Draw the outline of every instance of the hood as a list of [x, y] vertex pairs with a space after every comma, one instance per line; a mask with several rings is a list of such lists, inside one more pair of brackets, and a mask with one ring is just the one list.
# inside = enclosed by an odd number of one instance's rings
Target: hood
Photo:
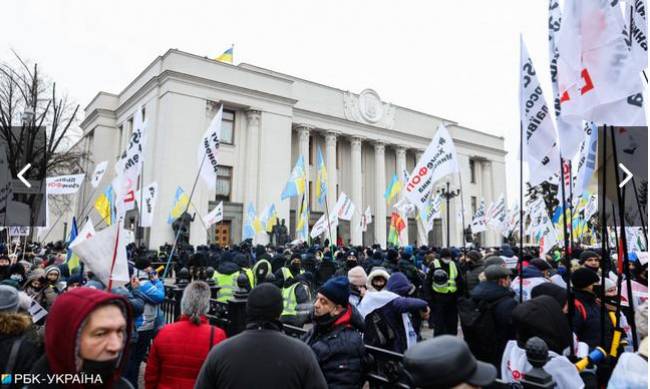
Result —
[[40, 279], [44, 279], [45, 277], [45, 272], [42, 268], [37, 268], [28, 273], [25, 285], [27, 285], [34, 280]]
[[512, 313], [513, 321], [515, 325], [517, 333], [517, 342], [520, 347], [525, 349], [525, 344], [528, 339], [534, 336], [538, 336], [543, 339], [551, 350], [561, 355], [563, 350], [570, 346], [571, 338], [572, 334], [567, 320], [556, 300], [549, 296], [539, 296], [516, 306]]
[[490, 302], [494, 301], [508, 295], [514, 296], [514, 293], [511, 289], [501, 286], [494, 281], [483, 281], [476, 285], [474, 289], [470, 292], [471, 297], [477, 300], [484, 300]]
[[56, 272], [58, 275], [57, 281], [60, 280], [61, 275], [61, 271], [58, 266], [54, 265], [51, 265], [46, 268], [44, 273], [47, 278], [47, 275], [52, 272]]
[[372, 287], [372, 282], [375, 277], [381, 276], [387, 280], [391, 277], [390, 276], [389, 274], [385, 269], [380, 267], [375, 267], [370, 273], [367, 280], [366, 287], [370, 290], [374, 291], [375, 290], [373, 286]]
[[527, 278], [544, 277], [543, 273], [540, 270], [533, 266], [528, 266], [524, 268], [522, 273], [523, 277], [523, 278]]
[[32, 324], [30, 317], [24, 314], [18, 313], [2, 313], [0, 316], [0, 336], [15, 336], [23, 334]]
[[236, 263], [228, 261], [221, 261], [217, 266], [217, 272], [228, 275], [232, 274], [240, 270], [240, 268]]
[[[59, 296], [49, 312], [45, 329], [45, 349], [51, 372], [55, 374], [73, 374], [77, 372], [78, 338], [82, 324], [91, 312], [100, 305], [113, 301], [120, 303], [126, 311], [127, 327], [125, 345], [129, 345], [132, 325], [133, 326], [129, 304], [123, 297], [90, 288], [80, 287], [67, 292]], [[126, 362], [126, 356], [123, 351], [116, 374], [120, 373]]]
[[401, 296], [407, 296], [411, 293], [413, 289], [413, 285], [411, 283], [403, 273], [397, 272], [391, 275], [386, 285], [386, 289]]

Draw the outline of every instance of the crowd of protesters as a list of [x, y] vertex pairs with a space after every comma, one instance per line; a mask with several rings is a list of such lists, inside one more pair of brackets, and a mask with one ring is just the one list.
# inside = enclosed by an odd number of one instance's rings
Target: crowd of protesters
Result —
[[[254, 246], [248, 241], [230, 247], [208, 246], [181, 246], [171, 259], [171, 278], [162, 281], [163, 267], [155, 268], [156, 262], [168, 260], [169, 245], [157, 252], [128, 246], [130, 283], [110, 289], [82, 265], [71, 267], [63, 244], [27, 245], [24, 253], [15, 247], [0, 246], [0, 363], [6, 372], [17, 374], [82, 374], [87, 381], [54, 383], [61, 387], [85, 387], [101, 382], [104, 387], [186, 388], [363, 388], [371, 361], [364, 346], [373, 346], [402, 354], [414, 387], [484, 387], [498, 378], [502, 383], [517, 382], [532, 368], [526, 357], [525, 343], [532, 337], [539, 337], [548, 345], [550, 358], [544, 367], [560, 388], [626, 388], [647, 387], [647, 305], [633, 295], [636, 312], [630, 310], [619, 289], [625, 287], [614, 257], [603, 261], [598, 251], [573, 250], [569, 270], [560, 249], [541, 257], [536, 248], [503, 247], [466, 250], [425, 246], [393, 248], [318, 245]], [[243, 274], [248, 294], [245, 331], [228, 339], [224, 330], [208, 322], [212, 299], [225, 304], [238, 291]], [[164, 324], [162, 305], [165, 295], [165, 283], [174, 284], [174, 278], [190, 279], [180, 300], [181, 314], [174, 323]], [[647, 286], [647, 263], [632, 252], [627, 280]], [[284, 323], [307, 329], [301, 341], [283, 334]], [[578, 368], [575, 363], [600, 348], [606, 356]], [[11, 387], [53, 387], [52, 382], [12, 383]]]

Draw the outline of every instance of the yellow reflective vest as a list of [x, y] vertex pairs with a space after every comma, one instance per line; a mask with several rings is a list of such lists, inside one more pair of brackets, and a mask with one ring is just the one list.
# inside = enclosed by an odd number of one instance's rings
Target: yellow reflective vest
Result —
[[[450, 261], [449, 266], [449, 271], [447, 284], [443, 286], [435, 284], [435, 282], [431, 285], [434, 292], [443, 294], [454, 293], [457, 289], [456, 280], [458, 273], [456, 266], [454, 261]], [[442, 267], [439, 259], [434, 259], [434, 267], [433, 271]]]

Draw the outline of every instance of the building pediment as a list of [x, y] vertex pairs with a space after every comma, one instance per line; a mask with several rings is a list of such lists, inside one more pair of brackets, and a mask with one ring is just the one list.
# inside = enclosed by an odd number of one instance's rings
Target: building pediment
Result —
[[343, 96], [344, 112], [346, 119], [357, 122], [390, 129], [394, 129], [395, 113], [395, 107], [388, 103], [383, 102], [377, 92], [372, 89], [365, 89], [357, 95], [350, 92], [345, 92]]

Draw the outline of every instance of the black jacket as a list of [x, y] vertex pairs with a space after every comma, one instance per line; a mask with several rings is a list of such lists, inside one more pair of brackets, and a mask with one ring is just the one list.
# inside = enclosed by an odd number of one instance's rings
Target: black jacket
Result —
[[195, 385], [195, 389], [221, 388], [236, 389], [259, 388], [277, 389], [285, 388], [325, 389], [327, 385], [313, 353], [309, 346], [298, 340], [285, 335], [281, 331], [281, 324], [276, 322], [267, 322], [263, 323], [249, 323], [245, 331], [216, 345], [210, 352], [201, 369]]
[[[0, 367], [3, 373], [22, 374], [29, 373], [34, 363], [42, 352], [41, 347], [30, 337], [31, 333], [30, 329], [31, 323], [29, 316], [23, 314], [13, 313], [0, 314]], [[12, 369], [8, 371], [7, 368], [12, 347], [20, 338], [21, 340]], [[15, 383], [9, 386], [11, 389], [19, 387]]]
[[479, 262], [475, 263], [472, 262], [467, 264], [467, 268], [465, 274], [466, 289], [469, 294], [480, 282], [479, 277], [480, 273], [484, 271], [484, 267], [483, 260]]
[[517, 305], [517, 301], [514, 298], [515, 293], [511, 289], [503, 287], [493, 281], [485, 281], [480, 283], [474, 288], [470, 294], [471, 298], [478, 302], [485, 301], [489, 304], [495, 303], [492, 310], [496, 332], [495, 335], [497, 345], [498, 355], [502, 355], [508, 341], [515, 338], [515, 328], [512, 321], [512, 312]]
[[328, 323], [317, 324], [302, 338], [313, 350], [330, 389], [350, 389], [363, 387], [363, 379], [365, 355], [362, 333], [364, 326], [364, 320], [356, 309], [348, 304], [348, 309], [337, 317], [333, 317]]
[[[600, 312], [600, 306], [596, 301], [596, 296], [588, 292], [577, 290], [575, 292], [575, 306], [573, 318], [573, 328], [578, 340], [587, 344], [590, 350], [598, 346], [605, 346], [600, 344], [601, 333]], [[612, 331], [611, 321], [605, 319], [605, 344], [608, 345], [611, 343]]]
[[[458, 297], [464, 295], [464, 285], [462, 271], [458, 263], [454, 261], [457, 271], [457, 275], [455, 280], [457, 289], [455, 293], [438, 293], [433, 290], [433, 275], [436, 269], [433, 260], [429, 265], [429, 269], [424, 283], [423, 290], [425, 298], [430, 302], [434, 304], [455, 304]], [[446, 263], [439, 259], [441, 268], [450, 274], [450, 267], [452, 262]]]

